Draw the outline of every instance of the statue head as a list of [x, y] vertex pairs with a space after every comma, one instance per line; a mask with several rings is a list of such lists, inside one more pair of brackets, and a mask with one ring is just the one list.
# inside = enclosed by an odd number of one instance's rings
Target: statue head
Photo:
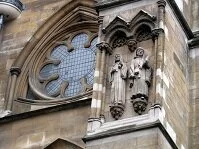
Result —
[[144, 49], [140, 47], [139, 46], [136, 50], [136, 57], [143, 57], [144, 53]]
[[116, 54], [115, 57], [115, 62], [117, 62], [121, 61], [121, 57], [120, 54]]

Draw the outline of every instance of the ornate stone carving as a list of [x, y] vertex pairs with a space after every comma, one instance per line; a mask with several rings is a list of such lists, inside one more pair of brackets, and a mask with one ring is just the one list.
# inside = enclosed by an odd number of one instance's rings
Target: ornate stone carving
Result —
[[118, 54], [116, 54], [115, 57], [115, 62], [111, 69], [110, 74], [111, 92], [111, 106], [110, 111], [112, 115], [115, 119], [119, 119], [123, 113], [124, 109], [125, 101], [125, 84], [126, 84], [125, 80], [127, 77], [127, 69], [126, 65], [123, 61], [121, 56]]
[[134, 110], [136, 113], [141, 114], [145, 111], [148, 103], [148, 91], [150, 86], [151, 80], [152, 70], [148, 63], [148, 57], [145, 53], [144, 49], [140, 47], [139, 46], [136, 50], [136, 53], [134, 57], [131, 62], [131, 65], [129, 69], [130, 88], [132, 89], [132, 94], [131, 99], [133, 104]]
[[158, 6], [159, 7], [163, 7], [164, 9], [166, 5], [166, 1], [164, 0], [160, 0], [157, 2]]
[[117, 120], [122, 116], [124, 112], [124, 107], [125, 109], [124, 105], [120, 104], [116, 104], [118, 105], [111, 106], [110, 109], [110, 110], [112, 117], [116, 119]]
[[156, 28], [152, 30], [152, 39], [155, 40], [158, 38], [159, 34], [164, 33], [164, 30], [160, 28]]
[[99, 50], [103, 51], [101, 50], [106, 50], [107, 53], [112, 54], [112, 49], [109, 44], [105, 42], [102, 42], [96, 45], [99, 49]]
[[120, 47], [121, 47], [125, 45], [127, 41], [125, 37], [119, 37], [121, 38], [117, 38], [113, 43], [113, 48]]
[[137, 41], [133, 39], [129, 39], [127, 42], [128, 47], [131, 52], [134, 52], [137, 47]]
[[88, 84], [87, 79], [88, 78], [84, 77], [83, 78], [82, 77], [80, 81], [82, 85], [82, 92], [84, 93], [92, 90], [92, 89], [91, 85]]
[[14, 75], [19, 76], [21, 72], [21, 69], [18, 67], [11, 67], [10, 70], [11, 75]]
[[140, 41], [145, 41], [151, 39], [152, 39], [152, 33], [148, 31], [143, 30], [143, 31], [139, 33], [136, 39], [137, 41], [142, 42]]

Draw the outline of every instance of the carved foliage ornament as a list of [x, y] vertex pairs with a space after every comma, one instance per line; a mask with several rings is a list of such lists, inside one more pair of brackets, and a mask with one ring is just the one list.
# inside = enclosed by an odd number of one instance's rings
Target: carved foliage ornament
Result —
[[110, 47], [108, 43], [102, 42], [96, 45], [98, 48], [98, 49], [102, 51], [105, 50], [107, 53], [112, 54], [112, 52], [113, 52], [111, 47]]

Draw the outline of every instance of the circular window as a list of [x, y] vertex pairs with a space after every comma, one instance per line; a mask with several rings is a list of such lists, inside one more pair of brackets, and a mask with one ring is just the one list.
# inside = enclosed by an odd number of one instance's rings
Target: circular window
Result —
[[[58, 76], [53, 79], [47, 83], [46, 82], [45, 89], [46, 93], [51, 96], [56, 96], [60, 95], [60, 90], [64, 90], [64, 95], [62, 96], [67, 97], [69, 97], [74, 96], [86, 90], [85, 89], [85, 88], [89, 90], [92, 87], [94, 75], [95, 60], [96, 48], [97, 37], [91, 41], [90, 47], [85, 47], [85, 45], [88, 41], [88, 37], [86, 33], [82, 33], [77, 35], [72, 39], [71, 44], [73, 48], [73, 50], [72, 51], [68, 49], [66, 45], [60, 45], [54, 48], [51, 53], [49, 58], [56, 61], [60, 62], [55, 64], [54, 63], [50, 63], [46, 65], [41, 69], [40, 73], [40, 77], [44, 78], [48, 78], [52, 76]], [[64, 85], [64, 89], [63, 88]]]

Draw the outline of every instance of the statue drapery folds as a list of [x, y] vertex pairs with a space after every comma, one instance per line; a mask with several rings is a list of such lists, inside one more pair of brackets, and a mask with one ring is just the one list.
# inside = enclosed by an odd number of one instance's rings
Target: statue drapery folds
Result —
[[[149, 64], [148, 60], [148, 56], [143, 48], [139, 47], [133, 52], [135, 52], [133, 57], [131, 58], [131, 62], [129, 67], [127, 68], [127, 64], [123, 62], [121, 55], [117, 54], [115, 56], [115, 61], [113, 65], [110, 70], [109, 77], [110, 77], [111, 91], [110, 98], [111, 102], [110, 111], [112, 115], [115, 119], [117, 119], [122, 116], [124, 110], [126, 98], [126, 88], [129, 88], [129, 93], [131, 101], [133, 104], [134, 111], [139, 114], [141, 114], [145, 111], [148, 104], [149, 93], [149, 89], [151, 82], [152, 73], [152, 69]], [[127, 85], [130, 84], [130, 86]]]
[[148, 93], [151, 82], [151, 78], [152, 70], [148, 62], [148, 57], [145, 53], [144, 49], [140, 47], [136, 49], [135, 57], [132, 59], [131, 64], [131, 65], [128, 72], [129, 72], [130, 86], [130, 87], [132, 90], [132, 94], [131, 99], [133, 103], [134, 109], [138, 114], [141, 114], [145, 110], [148, 103]]
[[113, 66], [111, 68], [109, 75], [110, 75], [109, 77], [111, 85], [111, 112], [114, 118], [117, 119], [122, 115], [124, 109], [125, 101], [125, 89], [126, 83], [125, 79], [127, 78], [127, 67], [125, 63], [123, 61], [121, 55], [117, 54], [115, 56], [115, 62]]

